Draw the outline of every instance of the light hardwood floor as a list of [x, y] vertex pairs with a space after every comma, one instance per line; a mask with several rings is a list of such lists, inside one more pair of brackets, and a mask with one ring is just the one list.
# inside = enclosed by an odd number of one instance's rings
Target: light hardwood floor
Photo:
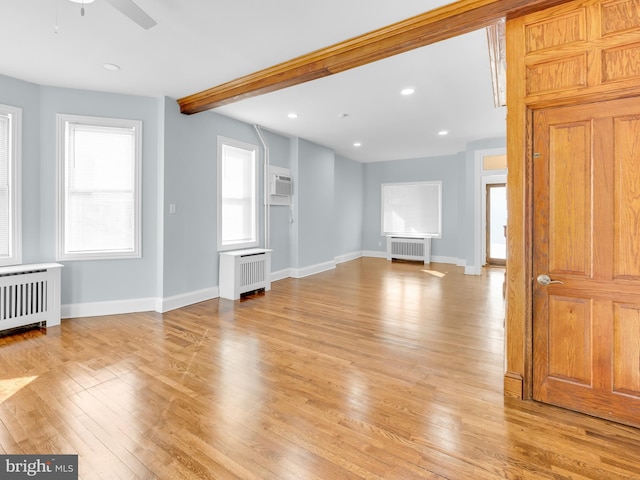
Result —
[[640, 431], [546, 405], [503, 398], [503, 270], [488, 270], [481, 276], [464, 276], [461, 268], [445, 264], [419, 265], [363, 257], [316, 276], [274, 282], [272, 291], [239, 301], [214, 300], [164, 314], [148, 313], [66, 320], [45, 334], [34, 331], [0, 339], [0, 453], [78, 453], [81, 479], [352, 479], [410, 480], [415, 479], [640, 479]]

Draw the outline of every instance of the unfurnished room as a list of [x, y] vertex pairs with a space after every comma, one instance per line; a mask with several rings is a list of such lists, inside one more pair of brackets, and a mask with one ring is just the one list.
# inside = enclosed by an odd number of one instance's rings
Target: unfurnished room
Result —
[[0, 53], [0, 479], [430, 480], [630, 480], [640, 478], [640, 117], [640, 0], [441, 0], [300, 2], [291, 0], [229, 2], [157, 0], [1, 0], [0, 25], [5, 41]]

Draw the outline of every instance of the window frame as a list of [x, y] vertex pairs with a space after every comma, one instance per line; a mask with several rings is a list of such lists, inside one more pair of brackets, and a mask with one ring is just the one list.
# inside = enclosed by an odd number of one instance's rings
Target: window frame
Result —
[[[382, 183], [381, 188], [380, 206], [381, 204], [380, 217], [381, 221], [380, 228], [382, 236], [420, 237], [427, 237], [439, 239], [442, 238], [442, 181], [422, 181], [418, 182]], [[385, 187], [401, 187], [406, 186], [410, 187], [415, 186], [421, 186], [436, 187], [437, 191], [436, 195], [437, 199], [437, 206], [438, 210], [437, 215], [437, 232], [397, 232], [385, 231]]]
[[9, 217], [9, 255], [5, 256], [0, 256], [0, 266], [18, 265], [22, 263], [22, 154], [22, 109], [18, 107], [2, 104], [0, 104], [0, 113], [5, 115], [10, 116], [9, 151], [8, 179], [9, 199], [8, 213]]
[[[57, 114], [56, 118], [57, 126], [57, 203], [56, 214], [57, 238], [56, 257], [58, 261], [95, 260], [133, 259], [142, 257], [142, 231], [142, 212], [141, 208], [142, 186], [142, 121], [138, 120], [63, 114]], [[66, 190], [67, 160], [67, 131], [66, 127], [68, 123], [80, 124], [92, 127], [123, 128], [132, 129], [134, 133], [134, 166], [133, 197], [134, 221], [133, 244], [131, 250], [98, 250], [78, 252], [66, 252], [65, 237], [66, 207], [67, 194]]]
[[[219, 135], [217, 139], [217, 247], [219, 252], [244, 249], [259, 247], [259, 146]], [[224, 146], [227, 146], [253, 152], [253, 201], [251, 202], [253, 210], [253, 240], [246, 242], [241, 242], [223, 243], [222, 214], [223, 201], [222, 200], [222, 175], [223, 153]]]

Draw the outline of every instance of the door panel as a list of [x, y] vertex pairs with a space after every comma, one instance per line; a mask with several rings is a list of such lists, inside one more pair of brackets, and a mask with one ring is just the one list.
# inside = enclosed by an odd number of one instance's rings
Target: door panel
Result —
[[614, 119], [615, 177], [615, 235], [614, 272], [615, 278], [623, 278], [640, 279], [640, 235], [625, 235], [625, 230], [630, 226], [634, 226], [636, 232], [640, 232], [640, 119], [638, 115], [619, 118]]
[[[625, 99], [585, 105], [544, 109], [534, 112], [534, 182], [533, 243], [534, 257], [533, 314], [534, 399], [624, 423], [640, 426], [640, 99]], [[540, 285], [535, 278], [544, 273], [560, 283]]]
[[614, 341], [613, 390], [617, 393], [636, 396], [640, 396], [640, 306], [615, 304]]
[[585, 121], [581, 123], [552, 125], [549, 128], [550, 149], [558, 154], [549, 157], [549, 184], [556, 186], [549, 191], [549, 227], [551, 232], [563, 232], [563, 242], [552, 242], [549, 246], [549, 273], [571, 273], [589, 276], [591, 268], [591, 230], [592, 226], [591, 195], [591, 173], [592, 169], [590, 153], [591, 137], [591, 122]]
[[564, 380], [589, 386], [592, 384], [591, 367], [592, 354], [591, 349], [592, 338], [591, 325], [591, 302], [585, 299], [549, 296], [549, 368], [548, 372], [549, 376], [559, 380]]

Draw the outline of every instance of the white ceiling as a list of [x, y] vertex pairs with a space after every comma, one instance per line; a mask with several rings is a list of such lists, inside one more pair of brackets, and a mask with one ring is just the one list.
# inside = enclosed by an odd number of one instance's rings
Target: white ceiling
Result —
[[[325, 0], [319, 3], [294, 0], [135, 0], [159, 25], [145, 31], [103, 0], [85, 5], [85, 17], [80, 17], [80, 5], [66, 0], [0, 0], [0, 30], [13, 48], [0, 48], [0, 74], [44, 85], [161, 97], [181, 98], [256, 71], [441, 6], [447, 0]], [[335, 150], [338, 154], [363, 162], [451, 154], [462, 151], [469, 141], [505, 135], [506, 108], [494, 108], [486, 36], [482, 30], [319, 80], [221, 107], [214, 111], [288, 135], [304, 138]], [[122, 68], [117, 73], [104, 70], [103, 63], [115, 63]], [[417, 92], [408, 98], [400, 95], [401, 88], [412, 86]], [[297, 112], [300, 117], [292, 121], [286, 114]], [[446, 137], [437, 136], [439, 130], [450, 130]], [[355, 141], [363, 143], [358, 149], [352, 145]]]

